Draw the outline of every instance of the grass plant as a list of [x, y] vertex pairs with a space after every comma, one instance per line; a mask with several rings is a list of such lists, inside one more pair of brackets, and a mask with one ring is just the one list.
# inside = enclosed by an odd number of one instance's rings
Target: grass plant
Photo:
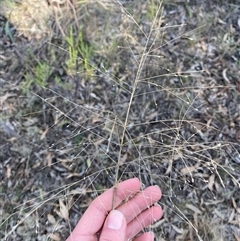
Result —
[[88, 45], [83, 39], [83, 34], [81, 31], [77, 33], [77, 37], [73, 37], [73, 30], [71, 27], [70, 30], [69, 36], [66, 36], [66, 40], [68, 44], [68, 50], [69, 58], [66, 63], [67, 67], [67, 71], [70, 75], [75, 74], [78, 70], [79, 67], [81, 72], [85, 73], [87, 77], [89, 77], [93, 74], [94, 68], [92, 67], [90, 63], [91, 59], [93, 56], [93, 47]]
[[[0, 185], [5, 197], [0, 202], [1, 210], [14, 205], [14, 212], [0, 219], [0, 227], [5, 228], [0, 234], [2, 239], [29, 240], [64, 240], [76, 224], [84, 210], [95, 197], [111, 186], [117, 186], [120, 181], [137, 176], [145, 186], [155, 184], [161, 186], [163, 197], [160, 202], [164, 211], [164, 218], [150, 227], [156, 234], [156, 240], [232, 240], [240, 234], [237, 225], [239, 204], [240, 172], [238, 160], [239, 154], [239, 143], [237, 101], [239, 94], [233, 85], [237, 70], [232, 68], [230, 77], [227, 71], [222, 71], [226, 58], [219, 51], [217, 39], [210, 34], [216, 26], [204, 17], [202, 7], [209, 12], [207, 1], [199, 5], [190, 2], [188, 6], [168, 1], [131, 1], [113, 1], [76, 1], [75, 10], [83, 29], [74, 28], [75, 16], [68, 26], [62, 19], [62, 29], [69, 36], [63, 36], [57, 45], [54, 38], [50, 45], [58, 55], [63, 56], [58, 63], [59, 72], [40, 60], [31, 71], [25, 73], [23, 85], [36, 100], [37, 112], [32, 111], [22, 116], [22, 122], [18, 123], [19, 133], [24, 139], [17, 139], [16, 144], [20, 149], [23, 143], [31, 143], [31, 154], [27, 157], [19, 154], [16, 147], [6, 158], [19, 161], [18, 168], [12, 167], [4, 185]], [[38, 138], [32, 138], [24, 134], [28, 126], [37, 126]], [[70, 89], [62, 88], [58, 81], [72, 85]], [[60, 80], [53, 83], [47, 81], [49, 75]], [[17, 201], [12, 201], [17, 190], [21, 190]], [[39, 90], [30, 87], [36, 83], [44, 87]], [[12, 177], [23, 177], [21, 182]], [[105, 59], [111, 53], [111, 62]], [[202, 28], [204, 21], [208, 24], [206, 28]], [[224, 10], [228, 5], [218, 6]], [[5, 157], [5, 166], [10, 165]], [[62, 67], [66, 73], [60, 74]], [[237, 54], [233, 48], [232, 56]], [[239, 65], [234, 62], [231, 66]], [[31, 122], [34, 117], [37, 121]]]
[[26, 93], [30, 91], [34, 86], [39, 86], [40, 88], [45, 87], [47, 86], [47, 82], [53, 70], [51, 66], [47, 63], [38, 61], [36, 66], [32, 67], [34, 68], [32, 70], [29, 66], [29, 70], [24, 77], [24, 81], [21, 84], [21, 88], [24, 93]]

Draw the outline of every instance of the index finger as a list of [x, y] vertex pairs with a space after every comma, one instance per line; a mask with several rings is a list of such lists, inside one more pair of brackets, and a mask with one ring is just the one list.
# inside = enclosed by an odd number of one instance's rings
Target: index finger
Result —
[[141, 184], [138, 178], [134, 178], [122, 182], [118, 184], [116, 191], [112, 188], [106, 191], [94, 200], [90, 205], [78, 223], [73, 232], [72, 235], [77, 236], [84, 235], [89, 236], [94, 235], [101, 229], [104, 222], [109, 212], [112, 208], [113, 196], [114, 196], [114, 208], [120, 205], [124, 200], [137, 193], [140, 189]]

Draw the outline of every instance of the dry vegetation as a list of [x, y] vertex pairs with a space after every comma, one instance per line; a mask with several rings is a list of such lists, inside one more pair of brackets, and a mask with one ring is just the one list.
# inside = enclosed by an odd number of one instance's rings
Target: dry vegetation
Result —
[[159, 241], [168, 240], [205, 240], [240, 240], [240, 43], [240, 5], [235, 1], [198, 1], [156, 0], [116, 1], [112, 0], [18, 1], [5, 0], [0, 17], [0, 201], [0, 240], [64, 240], [94, 197], [119, 181], [132, 177], [139, 177], [145, 185], [158, 184], [164, 193], [160, 203], [164, 210], [164, 217], [151, 227]]

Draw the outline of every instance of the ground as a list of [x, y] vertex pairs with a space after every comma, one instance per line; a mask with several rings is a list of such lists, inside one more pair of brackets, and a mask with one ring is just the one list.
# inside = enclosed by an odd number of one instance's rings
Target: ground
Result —
[[129, 177], [139, 177], [144, 185], [157, 184], [162, 188], [163, 196], [159, 203], [163, 208], [164, 214], [161, 220], [150, 227], [159, 241], [168, 240], [240, 240], [240, 48], [240, 4], [236, 1], [173, 0], [123, 1], [72, 0], [56, 1], [1, 0], [0, 21], [0, 209], [0, 240], [65, 240], [92, 199], [108, 188]]

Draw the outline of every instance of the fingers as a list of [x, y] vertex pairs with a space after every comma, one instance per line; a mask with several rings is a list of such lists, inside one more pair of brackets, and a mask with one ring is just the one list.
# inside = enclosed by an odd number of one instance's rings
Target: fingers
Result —
[[[119, 184], [116, 191], [112, 188], [108, 190], [94, 200], [84, 214], [71, 234], [67, 241], [75, 241], [79, 240], [94, 241], [100, 240], [101, 241], [125, 241], [126, 237], [130, 239], [136, 236], [143, 228], [160, 219], [162, 215], [162, 210], [160, 206], [151, 206], [161, 198], [161, 192], [158, 186], [152, 186], [140, 192], [140, 187], [141, 185], [139, 179], [134, 178], [120, 183]], [[150, 233], [145, 233], [136, 238], [136, 241], [153, 241], [153, 235]], [[109, 211], [112, 209], [113, 195], [114, 197], [114, 207], [118, 210]], [[99, 234], [101, 229], [101, 235], [99, 240], [98, 232]], [[104, 226], [103, 226], [104, 220], [105, 222]]]
[[126, 235], [127, 223], [125, 218], [123, 214], [117, 210], [112, 210], [108, 216], [104, 224], [100, 237], [99, 241], [125, 241], [126, 239]]
[[136, 194], [132, 199], [128, 201], [116, 209], [123, 213], [126, 219], [127, 223], [129, 223], [131, 221], [143, 211], [150, 207], [152, 205], [160, 199], [162, 195], [160, 188], [157, 186], [152, 186], [145, 189], [145, 190]]
[[[89, 237], [85, 240], [89, 241], [91, 236], [92, 237], [101, 229], [105, 219], [108, 213], [112, 208], [113, 195], [115, 195], [114, 189], [112, 188], [103, 193], [92, 202], [76, 226], [68, 240], [68, 241], [73, 240], [78, 240], [74, 237]], [[118, 185], [115, 199], [115, 205], [117, 206], [130, 196], [136, 194], [140, 189], [141, 184], [138, 178], [134, 178], [122, 182]]]
[[142, 230], [146, 227], [155, 222], [161, 218], [163, 213], [161, 207], [157, 205], [158, 206], [153, 206], [150, 208], [144, 211], [140, 214], [127, 225], [127, 232], [126, 234], [128, 239], [132, 239], [134, 237]]

